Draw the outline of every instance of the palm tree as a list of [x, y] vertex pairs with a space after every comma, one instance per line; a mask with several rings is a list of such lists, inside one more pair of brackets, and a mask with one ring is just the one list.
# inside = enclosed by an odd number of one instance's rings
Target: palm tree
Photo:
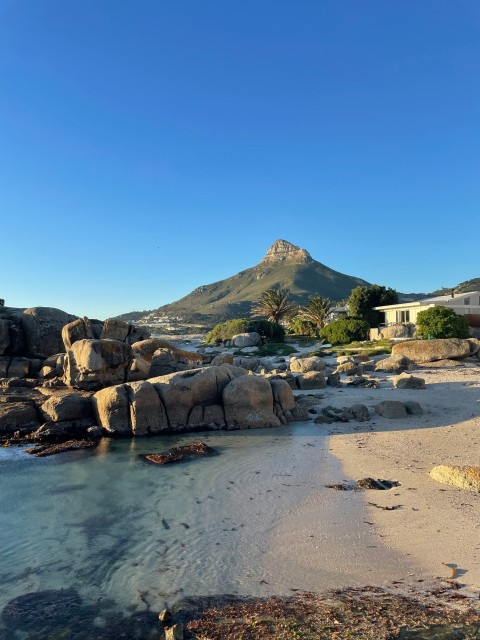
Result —
[[252, 316], [266, 316], [268, 320], [277, 324], [283, 319], [289, 316], [297, 308], [291, 299], [289, 290], [280, 288], [276, 289], [271, 288], [265, 291], [261, 294], [255, 305], [252, 309]]
[[317, 332], [327, 324], [329, 315], [335, 304], [330, 299], [319, 296], [315, 296], [310, 298], [308, 303], [301, 311], [299, 315], [301, 319], [312, 324], [316, 328]]

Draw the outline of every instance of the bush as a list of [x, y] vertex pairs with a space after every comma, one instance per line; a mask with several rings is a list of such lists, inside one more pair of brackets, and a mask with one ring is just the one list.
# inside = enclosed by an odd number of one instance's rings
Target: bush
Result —
[[365, 340], [367, 337], [369, 326], [368, 322], [362, 318], [352, 317], [343, 317], [345, 318], [340, 318], [326, 325], [320, 332], [321, 337], [331, 344], [347, 344], [354, 341]]
[[279, 325], [266, 320], [255, 320], [242, 318], [225, 321], [215, 326], [205, 337], [205, 343], [209, 345], [216, 345], [240, 333], [253, 332], [259, 333], [263, 340], [267, 342], [283, 342], [285, 334], [285, 330]]
[[355, 317], [362, 318], [368, 322], [370, 327], [378, 327], [383, 317], [383, 312], [374, 311], [373, 307], [395, 304], [398, 302], [398, 295], [396, 291], [392, 289], [377, 285], [370, 286], [360, 286], [353, 289], [348, 299], [349, 312]]
[[422, 338], [426, 338], [430, 335], [434, 338], [469, 338], [469, 327], [467, 321], [463, 316], [457, 315], [453, 309], [441, 306], [436, 306], [423, 311], [419, 312], [417, 316], [417, 335]]
[[301, 336], [316, 337], [318, 334], [316, 327], [310, 322], [302, 319], [301, 317], [297, 316], [291, 320], [288, 324], [288, 329], [289, 333], [297, 336]]

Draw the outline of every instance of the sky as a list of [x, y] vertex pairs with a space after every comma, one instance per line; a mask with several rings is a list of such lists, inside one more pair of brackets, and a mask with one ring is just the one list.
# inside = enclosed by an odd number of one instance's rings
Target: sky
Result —
[[175, 2], [160, 0], [0, 0], [0, 295], [9, 307], [55, 306], [77, 315], [104, 318], [133, 310], [150, 310], [179, 298], [201, 285], [222, 279], [258, 263], [273, 242], [280, 237], [304, 248], [317, 260], [338, 271], [405, 292], [427, 292], [480, 276], [478, 237], [480, 217], [480, 3], [476, 0], [179, 0]]

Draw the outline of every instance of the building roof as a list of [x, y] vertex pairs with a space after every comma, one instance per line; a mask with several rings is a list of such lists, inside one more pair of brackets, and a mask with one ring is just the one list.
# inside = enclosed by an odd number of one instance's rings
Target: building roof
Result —
[[409, 308], [421, 306], [436, 305], [442, 306], [441, 305], [454, 300], [463, 300], [463, 299], [480, 293], [479, 291], [472, 291], [474, 292], [459, 293], [452, 296], [451, 294], [426, 298], [412, 302], [397, 303], [392, 305], [387, 305], [375, 307], [372, 309], [380, 311], [406, 307]]

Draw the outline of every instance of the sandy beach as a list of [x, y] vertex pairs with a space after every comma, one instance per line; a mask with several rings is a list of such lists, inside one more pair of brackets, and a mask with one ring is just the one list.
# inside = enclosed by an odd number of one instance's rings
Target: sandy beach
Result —
[[[293, 561], [301, 570], [302, 588], [334, 587], [348, 584], [361, 585], [369, 584], [406, 586], [453, 578], [460, 584], [464, 592], [478, 597], [480, 586], [480, 494], [440, 483], [430, 478], [429, 470], [439, 464], [478, 465], [480, 437], [480, 366], [471, 363], [449, 368], [421, 368], [410, 372], [425, 379], [426, 387], [420, 390], [394, 390], [390, 374], [380, 374], [382, 381], [378, 389], [347, 387], [322, 389], [319, 409], [326, 406], [347, 407], [359, 402], [369, 407], [370, 420], [364, 423], [352, 422], [321, 425], [330, 435], [328, 442], [329, 449], [339, 462], [339, 469], [330, 469], [331, 482], [349, 482], [367, 477], [395, 480], [401, 484], [387, 491], [342, 491], [344, 508], [330, 513], [321, 492], [313, 490], [275, 532], [272, 553], [276, 555], [276, 567], [289, 567]], [[393, 420], [381, 417], [374, 412], [374, 405], [383, 400], [418, 401], [424, 409], [424, 415]], [[331, 516], [326, 525], [325, 516]]]

